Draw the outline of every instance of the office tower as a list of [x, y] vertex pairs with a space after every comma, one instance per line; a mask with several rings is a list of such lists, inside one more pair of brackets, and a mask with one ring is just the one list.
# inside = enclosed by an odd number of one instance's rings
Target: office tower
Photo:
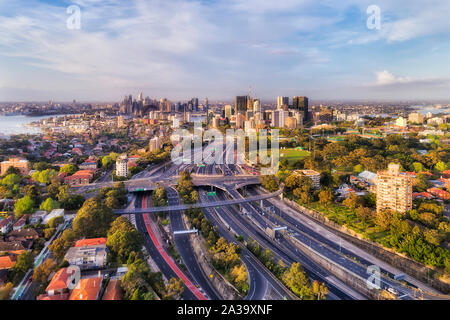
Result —
[[283, 110], [274, 110], [272, 111], [271, 126], [274, 127], [280, 128], [284, 127], [286, 114], [287, 112]]
[[116, 161], [116, 175], [119, 177], [127, 177], [128, 175], [128, 160], [127, 155], [121, 155], [123, 156], [119, 156]]
[[247, 119], [248, 119], [252, 118], [254, 114], [252, 110], [247, 110], [245, 114], [246, 118]]
[[225, 105], [225, 117], [229, 119], [231, 119], [232, 111], [232, 106], [230, 105]]
[[383, 171], [377, 172], [376, 191], [377, 201], [376, 199], [377, 212], [385, 210], [392, 210], [401, 213], [405, 213], [412, 208], [412, 178], [405, 174], [400, 174], [400, 166], [397, 164], [390, 164], [387, 171]]
[[141, 91], [138, 97], [138, 102], [143, 102], [143, 94]]
[[199, 99], [197, 98], [192, 98], [191, 101], [192, 105], [192, 109], [193, 111], [197, 111], [199, 110], [198, 106], [199, 108]]
[[289, 97], [284, 97], [280, 96], [278, 97], [277, 98], [277, 109], [282, 109], [286, 108], [286, 110], [289, 106]]
[[259, 99], [254, 99], [253, 106], [253, 113], [255, 114], [261, 112], [261, 103]]
[[292, 109], [296, 110], [302, 113], [303, 115], [303, 121], [308, 121], [309, 104], [309, 100], [307, 97], [301, 96], [296, 96], [293, 98], [293, 102]]
[[293, 116], [296, 120], [297, 126], [302, 126], [303, 124], [303, 114], [297, 111], [294, 111], [293, 114]]
[[240, 113], [237, 113], [236, 116], [236, 128], [238, 129], [242, 129], [244, 127], [244, 123], [246, 119], [244, 114]]
[[248, 96], [236, 96], [235, 101], [235, 114], [237, 115], [238, 113], [245, 114], [245, 113], [247, 110]]

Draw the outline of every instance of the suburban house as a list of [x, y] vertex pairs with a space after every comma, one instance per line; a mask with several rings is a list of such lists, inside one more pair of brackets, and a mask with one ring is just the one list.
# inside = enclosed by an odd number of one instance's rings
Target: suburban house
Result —
[[109, 283], [102, 298], [102, 300], [121, 300], [123, 295], [121, 285], [121, 280], [119, 279], [114, 279], [116, 280], [111, 279]]
[[85, 185], [89, 184], [92, 180], [94, 176], [94, 171], [92, 170], [82, 170], [78, 171], [73, 175], [65, 178], [65, 183], [70, 185], [71, 186], [76, 186]]
[[38, 297], [38, 300], [67, 300], [69, 295], [70, 291], [67, 285], [69, 278], [73, 272], [69, 272], [68, 268], [62, 268], [56, 272], [46, 289], [46, 294], [43, 294]]
[[98, 300], [101, 292], [102, 284], [102, 277], [94, 277], [92, 278], [87, 278], [81, 279], [77, 285], [73, 290], [68, 300]]
[[65, 260], [67, 260], [70, 265], [74, 265], [78, 266], [83, 270], [96, 269], [100, 269], [104, 267], [106, 263], [107, 251], [106, 243], [100, 245], [96, 245], [77, 247], [71, 247], [65, 256]]
[[0, 223], [0, 233], [6, 234], [11, 230], [13, 226], [14, 220], [12, 216], [8, 216], [8, 217], [1, 220]]
[[13, 226], [13, 230], [16, 231], [18, 231], [22, 229], [26, 224], [28, 217], [28, 215], [23, 215]]

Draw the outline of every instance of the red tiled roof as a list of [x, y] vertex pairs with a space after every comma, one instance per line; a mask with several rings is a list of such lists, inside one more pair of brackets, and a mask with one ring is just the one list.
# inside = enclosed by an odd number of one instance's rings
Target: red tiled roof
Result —
[[67, 293], [63, 294], [52, 295], [42, 294], [37, 297], [37, 300], [45, 300], [56, 301], [67, 300], [69, 294]]
[[104, 294], [102, 300], [120, 300], [122, 299], [122, 295], [121, 280], [111, 280], [108, 285]]
[[60, 290], [67, 289], [67, 281], [70, 276], [73, 273], [69, 273], [67, 268], [63, 268], [59, 270], [58, 270], [54, 276], [53, 277], [49, 285], [47, 286], [46, 290], [47, 294], [50, 291], [55, 291]]
[[107, 238], [95, 238], [91, 239], [84, 239], [76, 241], [75, 246], [76, 247], [80, 247], [98, 245], [102, 245], [107, 243]]
[[101, 288], [102, 281], [102, 277], [96, 277], [94, 278], [89, 278], [81, 279], [76, 287], [72, 292], [68, 300], [97, 300], [99, 292]]
[[16, 261], [16, 257], [15, 256], [11, 256], [7, 255], [9, 256], [1, 256], [0, 259], [0, 270], [6, 270], [10, 269], [15, 265]]

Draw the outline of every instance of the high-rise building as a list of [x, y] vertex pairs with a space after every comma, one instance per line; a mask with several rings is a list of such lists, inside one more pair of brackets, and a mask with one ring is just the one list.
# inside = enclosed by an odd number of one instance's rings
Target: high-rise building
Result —
[[307, 97], [301, 96], [296, 96], [293, 98], [293, 102], [292, 109], [296, 110], [302, 113], [303, 115], [303, 120], [306, 121], [308, 120], [309, 106], [309, 100]]
[[254, 99], [253, 104], [253, 113], [255, 114], [261, 112], [261, 103], [259, 99]]
[[277, 109], [284, 109], [285, 106], [286, 110], [289, 106], [289, 97], [284, 97], [280, 96], [278, 97], [277, 98]]
[[127, 155], [121, 155], [123, 156], [119, 156], [116, 160], [116, 175], [119, 177], [127, 177], [128, 175], [128, 160]]
[[225, 117], [229, 119], [231, 119], [232, 111], [232, 106], [230, 105], [225, 105]]
[[408, 121], [414, 124], [422, 124], [424, 121], [424, 116], [421, 114], [416, 112], [414, 113], [409, 114]]
[[401, 213], [405, 213], [412, 208], [412, 178], [408, 175], [400, 173], [400, 166], [397, 164], [390, 164], [387, 171], [383, 171], [377, 172], [376, 186], [377, 200], [376, 199], [377, 212], [388, 210], [392, 210]]
[[236, 116], [236, 128], [239, 129], [243, 129], [244, 127], [244, 123], [246, 119], [244, 114], [242, 113], [237, 113]]
[[285, 126], [286, 113], [288, 116], [288, 112], [283, 110], [273, 110], [272, 112], [271, 125], [272, 127], [281, 128]]
[[150, 152], [154, 152], [159, 149], [161, 148], [160, 140], [159, 137], [155, 137], [151, 139], [149, 143], [149, 150]]
[[245, 113], [247, 110], [248, 96], [236, 96], [235, 101], [235, 114], [237, 115], [238, 113], [245, 114]]

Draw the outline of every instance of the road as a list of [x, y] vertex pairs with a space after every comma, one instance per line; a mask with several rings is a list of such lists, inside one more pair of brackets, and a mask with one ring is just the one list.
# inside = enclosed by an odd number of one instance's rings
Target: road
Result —
[[[215, 289], [208, 278], [208, 277], [203, 271], [196, 257], [194, 250], [190, 241], [190, 234], [179, 234], [174, 236], [174, 241], [178, 252], [191, 277], [193, 278], [206, 293], [211, 300], [220, 300], [221, 298], [220, 294]], [[169, 213], [171, 232], [187, 230], [186, 228], [183, 217], [180, 211], [172, 211]], [[168, 200], [168, 205], [178, 205], [180, 202], [178, 193], [174, 188], [167, 188]]]
[[[347, 289], [343, 284], [339, 287], [335, 286], [336, 281], [331, 274], [315, 263], [308, 257], [299, 251], [293, 245], [282, 239], [273, 240], [268, 237], [263, 230], [259, 228], [247, 218], [238, 210], [233, 206], [222, 208], [224, 214], [223, 217], [226, 222], [239, 230], [246, 240], [250, 237], [258, 242], [262, 248], [266, 248], [272, 251], [277, 261], [281, 259], [288, 267], [295, 262], [300, 262], [308, 276], [313, 280], [317, 280], [326, 283], [329, 290], [328, 299], [335, 300], [346, 300], [358, 298], [352, 294], [354, 290], [343, 290], [341, 287]], [[252, 210], [249, 204], [243, 204], [242, 207], [251, 214]], [[218, 192], [216, 196], [220, 199], [224, 199], [227, 195], [223, 192]], [[328, 280], [331, 276], [334, 280], [333, 283]]]
[[[167, 280], [174, 278], [182, 279], [185, 284], [185, 289], [182, 295], [183, 300], [206, 300], [206, 297], [202, 294], [199, 291], [186, 276], [182, 273], [180, 269], [169, 255], [167, 254], [162, 246], [157, 239], [149, 223], [149, 218], [145, 215], [137, 215], [135, 218], [138, 231], [144, 235], [144, 245], [147, 251], [163, 274]], [[146, 195], [139, 195], [135, 203], [137, 207], [147, 207], [147, 199]]]

